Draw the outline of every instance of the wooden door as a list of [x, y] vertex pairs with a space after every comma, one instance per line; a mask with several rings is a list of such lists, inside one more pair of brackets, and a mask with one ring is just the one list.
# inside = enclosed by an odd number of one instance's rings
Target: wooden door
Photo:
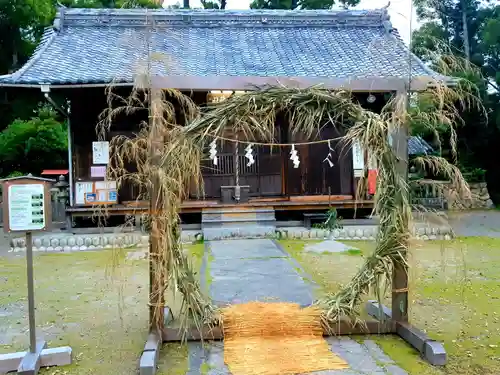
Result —
[[[294, 168], [292, 162], [287, 154], [286, 165], [287, 170], [286, 185], [286, 193], [291, 196], [304, 195], [352, 195], [352, 157], [349, 149], [336, 140], [331, 140], [330, 147], [334, 150], [330, 150], [328, 143], [320, 143], [301, 146], [296, 146], [299, 156], [300, 163], [299, 168]], [[310, 139], [325, 140], [338, 138], [340, 135], [339, 131], [332, 126], [322, 128], [320, 134]], [[290, 136], [290, 142], [297, 142], [308, 141], [305, 137], [298, 134], [294, 137]], [[325, 159], [330, 152], [332, 164], [332, 167]]]

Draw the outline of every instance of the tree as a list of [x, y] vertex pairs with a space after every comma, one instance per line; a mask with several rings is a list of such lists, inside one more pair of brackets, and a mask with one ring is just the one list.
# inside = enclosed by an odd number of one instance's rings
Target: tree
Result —
[[163, 5], [161, 0], [61, 0], [60, 3], [66, 7], [83, 8], [159, 8]]
[[55, 14], [55, 8], [52, 0], [0, 0], [0, 74], [16, 69], [25, 63], [28, 59], [42, 34], [45, 27], [50, 25]]
[[[413, 51], [439, 71], [446, 75], [463, 77], [464, 72], [468, 74], [467, 78], [476, 84], [478, 94], [482, 100], [487, 113], [470, 110], [463, 114], [463, 125], [458, 127], [458, 162], [464, 173], [480, 169], [485, 170], [490, 193], [495, 202], [500, 202], [500, 173], [491, 156], [495, 154], [500, 137], [500, 98], [499, 94], [500, 80], [500, 33], [500, 5], [494, 6], [475, 0], [415, 0], [418, 16], [424, 23], [421, 28], [413, 33]], [[454, 55], [454, 58], [447, 60], [445, 55]], [[456, 59], [463, 59], [461, 64], [455, 64]]]
[[219, 9], [223, 10], [225, 9], [227, 5], [227, 1], [225, 0], [214, 0], [216, 1], [208, 0], [201, 0], [202, 5], [204, 9]]
[[253, 0], [249, 7], [252, 9], [293, 9], [297, 7], [301, 9], [331, 9], [335, 4], [340, 4], [346, 7], [349, 6], [355, 6], [359, 4], [360, 0], [293, 0]]
[[5, 129], [0, 134], [0, 175], [6, 176], [15, 172], [39, 174], [44, 168], [58, 168], [66, 166], [67, 152], [67, 127], [56, 119], [56, 115], [50, 106], [41, 106], [37, 116], [27, 121], [19, 120], [15, 120]]

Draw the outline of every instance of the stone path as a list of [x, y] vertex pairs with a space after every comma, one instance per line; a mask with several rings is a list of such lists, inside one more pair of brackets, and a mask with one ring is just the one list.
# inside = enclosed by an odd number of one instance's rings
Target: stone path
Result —
[[449, 221], [456, 235], [465, 237], [472, 236], [480, 236], [496, 238], [500, 238], [500, 211], [496, 210], [489, 210], [485, 211], [449, 212]]
[[[341, 357], [349, 363], [350, 368], [341, 370], [328, 370], [316, 372], [311, 374], [318, 375], [407, 375], [407, 372], [403, 370], [395, 364], [393, 360], [386, 355], [372, 340], [364, 340], [361, 344], [347, 337], [334, 338], [330, 337], [326, 339], [332, 351]], [[223, 342], [217, 342], [204, 346], [200, 343], [196, 342], [194, 343], [189, 343], [189, 370], [186, 375], [198, 375], [202, 373], [209, 375], [230, 375], [229, 369], [224, 363], [223, 346]]]
[[[210, 292], [214, 300], [221, 303], [242, 303], [250, 301], [272, 301], [295, 302], [304, 306], [312, 303], [315, 286], [309, 277], [304, 273], [299, 264], [294, 261], [278, 243], [268, 239], [254, 239], [250, 240], [206, 241], [205, 254], [201, 274], [206, 276], [206, 267], [209, 267], [210, 279]], [[330, 337], [326, 339], [330, 346], [331, 350], [349, 363], [350, 369], [315, 372], [316, 375], [403, 375], [408, 374], [395, 364], [373, 341], [369, 340], [359, 343], [348, 337]], [[189, 343], [189, 375], [198, 375], [202, 373], [209, 375], [229, 375], [230, 373], [224, 362], [223, 342], [201, 343]], [[202, 280], [205, 287], [208, 280]]]
[[[242, 303], [252, 301], [270, 301], [295, 302], [305, 306], [309, 305], [314, 301], [313, 286], [308, 277], [302, 273], [299, 265], [293, 261], [283, 249], [270, 239], [242, 239], [240, 240], [231, 240], [206, 242], [205, 255], [203, 267], [209, 266], [211, 278], [210, 291], [212, 297], [216, 302], [224, 304]], [[207, 275], [203, 269], [201, 275]]]

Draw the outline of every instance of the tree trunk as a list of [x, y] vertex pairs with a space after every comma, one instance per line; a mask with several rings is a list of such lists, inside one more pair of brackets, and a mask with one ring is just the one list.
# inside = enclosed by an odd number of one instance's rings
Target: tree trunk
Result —
[[463, 27], [463, 45], [465, 56], [468, 62], [469, 60], [470, 62], [470, 53], [469, 36], [467, 20], [467, 0], [461, 0], [462, 19]]
[[220, 9], [225, 9], [227, 4], [227, 1], [225, 0], [221, 0], [220, 5]]

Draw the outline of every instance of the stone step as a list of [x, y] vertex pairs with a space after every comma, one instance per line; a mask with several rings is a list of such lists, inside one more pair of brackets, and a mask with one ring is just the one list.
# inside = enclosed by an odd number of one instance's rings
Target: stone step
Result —
[[202, 230], [203, 234], [203, 238], [206, 240], [218, 240], [236, 238], [256, 238], [269, 237], [274, 236], [275, 232], [275, 227], [268, 225], [269, 226], [263, 225], [247, 225], [243, 226], [227, 227], [209, 228], [205, 228]]
[[206, 217], [202, 217], [202, 227], [206, 223], [216, 223], [233, 222], [254, 221], [252, 222], [263, 221], [275, 221], [275, 216], [271, 214], [271, 215], [268, 214], [264, 215], [246, 214], [244, 215], [225, 215]]
[[229, 225], [233, 226], [236, 225], [255, 225], [259, 223], [263, 223], [275, 225], [275, 213], [274, 209], [255, 209], [251, 207], [245, 207], [236, 209], [230, 208], [213, 210], [213, 209], [202, 211], [202, 227], [208, 226], [213, 227], [212, 224]]
[[263, 208], [248, 206], [242, 206], [240, 207], [229, 207], [211, 208], [213, 207], [208, 208], [204, 208], [202, 211], [203, 214], [228, 213], [243, 212], [257, 212], [261, 213], [270, 212], [274, 213], [276, 211], [272, 208]]
[[275, 220], [275, 215], [274, 211], [270, 212], [244, 212], [224, 213], [202, 214], [202, 223], [209, 222], [237, 221], [248, 220], [252, 221], [269, 220]]
[[269, 226], [276, 227], [276, 222], [274, 219], [264, 220], [256, 220], [240, 219], [232, 221], [227, 220], [223, 221], [211, 222], [207, 222], [203, 223], [202, 229], [209, 228], [232, 228], [236, 227], [257, 226]]

